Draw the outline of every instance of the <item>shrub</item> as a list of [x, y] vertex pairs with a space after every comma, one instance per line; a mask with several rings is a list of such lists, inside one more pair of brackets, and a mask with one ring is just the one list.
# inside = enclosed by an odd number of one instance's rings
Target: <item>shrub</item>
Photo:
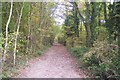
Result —
[[101, 42], [98, 42], [94, 43], [94, 47], [93, 47], [88, 51], [90, 52], [87, 52], [84, 56], [83, 55], [84, 59], [93, 57], [93, 55], [99, 60], [97, 61], [101, 61], [105, 62], [103, 61], [110, 63], [113, 58], [117, 58], [115, 57], [118, 56], [118, 52], [117, 54], [118, 50], [118, 46], [114, 44], [109, 44], [105, 41]]
[[83, 52], [84, 54], [87, 50], [87, 48], [86, 47], [82, 47], [78, 46], [79, 47], [75, 47], [71, 48], [71, 51], [76, 57], [81, 58], [83, 56]]
[[43, 52], [44, 51], [38, 50], [37, 53], [39, 55], [41, 55]]
[[116, 78], [120, 77], [120, 61], [118, 57], [119, 53], [118, 55], [118, 46], [114, 44], [109, 44], [105, 41], [101, 42], [96, 42], [94, 43], [94, 47], [93, 47], [88, 51], [90, 52], [85, 53], [83, 56], [83, 61], [85, 65], [86, 63], [86, 67], [87, 66], [89, 70], [91, 70], [94, 75], [101, 78]]

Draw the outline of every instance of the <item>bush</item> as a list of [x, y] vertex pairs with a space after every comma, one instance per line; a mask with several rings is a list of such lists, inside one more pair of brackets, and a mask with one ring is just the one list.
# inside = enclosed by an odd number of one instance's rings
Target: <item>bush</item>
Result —
[[83, 56], [83, 52], [84, 54], [87, 50], [87, 48], [85, 47], [74, 47], [70, 49], [72, 50], [71, 51], [76, 57], [81, 58]]
[[102, 42], [98, 42], [94, 43], [94, 47], [93, 47], [88, 51], [90, 52], [88, 52], [83, 56], [84, 58], [85, 59], [93, 57], [93, 54], [98, 60], [99, 61], [101, 62], [101, 61], [110, 63], [114, 57], [115, 59], [117, 55], [118, 57], [118, 52], [117, 54], [118, 50], [118, 46], [114, 44], [109, 44], [105, 41]]
[[101, 42], [98, 42], [94, 43], [94, 47], [93, 47], [88, 51], [90, 52], [85, 53], [83, 56], [83, 61], [85, 65], [86, 63], [86, 67], [87, 66], [90, 71], [91, 69], [92, 75], [93, 73], [96, 77], [103, 78], [117, 78], [119, 77], [120, 79], [120, 61], [118, 57], [119, 53], [118, 55], [118, 46], [114, 44], [109, 44], [105, 41]]
[[99, 65], [99, 62], [101, 62], [99, 58], [95, 57], [95, 55], [92, 55], [92, 56], [84, 58], [83, 56], [83, 61], [86, 66]]
[[38, 50], [37, 53], [39, 55], [41, 55], [43, 52], [44, 51]]
[[41, 45], [41, 47], [36, 50], [36, 54], [38, 55], [42, 55], [45, 51], [45, 50], [49, 49], [47, 48], [51, 46], [47, 45], [49, 46]]

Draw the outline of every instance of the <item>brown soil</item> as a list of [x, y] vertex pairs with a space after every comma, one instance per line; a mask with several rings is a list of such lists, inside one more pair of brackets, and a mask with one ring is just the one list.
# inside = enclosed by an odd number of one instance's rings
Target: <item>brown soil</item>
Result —
[[49, 47], [48, 51], [38, 58], [35, 59], [29, 62], [29, 66], [24, 69], [20, 71], [20, 76], [19, 74], [18, 78], [84, 78], [88, 77], [82, 72], [84, 71], [80, 69], [79, 70], [78, 65], [75, 58], [74, 58], [69, 54], [67, 50], [63, 45], [59, 44], [55, 44], [50, 48]]

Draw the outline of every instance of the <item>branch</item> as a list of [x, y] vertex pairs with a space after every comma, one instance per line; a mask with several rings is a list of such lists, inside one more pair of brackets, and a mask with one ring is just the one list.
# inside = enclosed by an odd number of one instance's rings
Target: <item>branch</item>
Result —
[[62, 5], [68, 7], [72, 7], [74, 6], [63, 4], [56, 3], [59, 5]]
[[70, 2], [76, 9], [79, 14], [79, 15], [81, 18], [81, 19], [83, 22], [86, 21], [85, 19], [80, 12], [78, 6], [76, 2]]
[[66, 19], [61, 15], [60, 15], [56, 14], [56, 16], [61, 17], [59, 18]]

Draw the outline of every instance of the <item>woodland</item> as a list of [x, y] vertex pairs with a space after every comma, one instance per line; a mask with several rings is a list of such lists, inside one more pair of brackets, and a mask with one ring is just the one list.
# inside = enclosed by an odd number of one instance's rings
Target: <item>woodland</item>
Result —
[[[77, 59], [80, 64], [80, 68], [87, 70], [89, 72], [88, 75], [93, 76], [96, 78], [120, 78], [120, 1], [111, 3], [109, 2], [54, 2], [14, 2], [9, 2], [0, 2], [0, 26], [1, 24], [0, 31], [0, 78], [4, 78], [13, 77], [13, 76], [18, 74], [17, 71], [18, 70], [23, 67], [27, 64], [29, 60], [43, 55], [46, 50], [50, 47], [56, 42], [61, 44], [65, 46], [72, 56], [73, 56]], [[57, 9], [61, 9], [62, 13], [60, 13], [60, 15], [56, 15], [64, 20], [62, 24], [56, 23], [55, 15]], [[58, 8], [58, 6], [63, 6], [62, 8]], [[61, 22], [59, 19], [58, 20]]]

